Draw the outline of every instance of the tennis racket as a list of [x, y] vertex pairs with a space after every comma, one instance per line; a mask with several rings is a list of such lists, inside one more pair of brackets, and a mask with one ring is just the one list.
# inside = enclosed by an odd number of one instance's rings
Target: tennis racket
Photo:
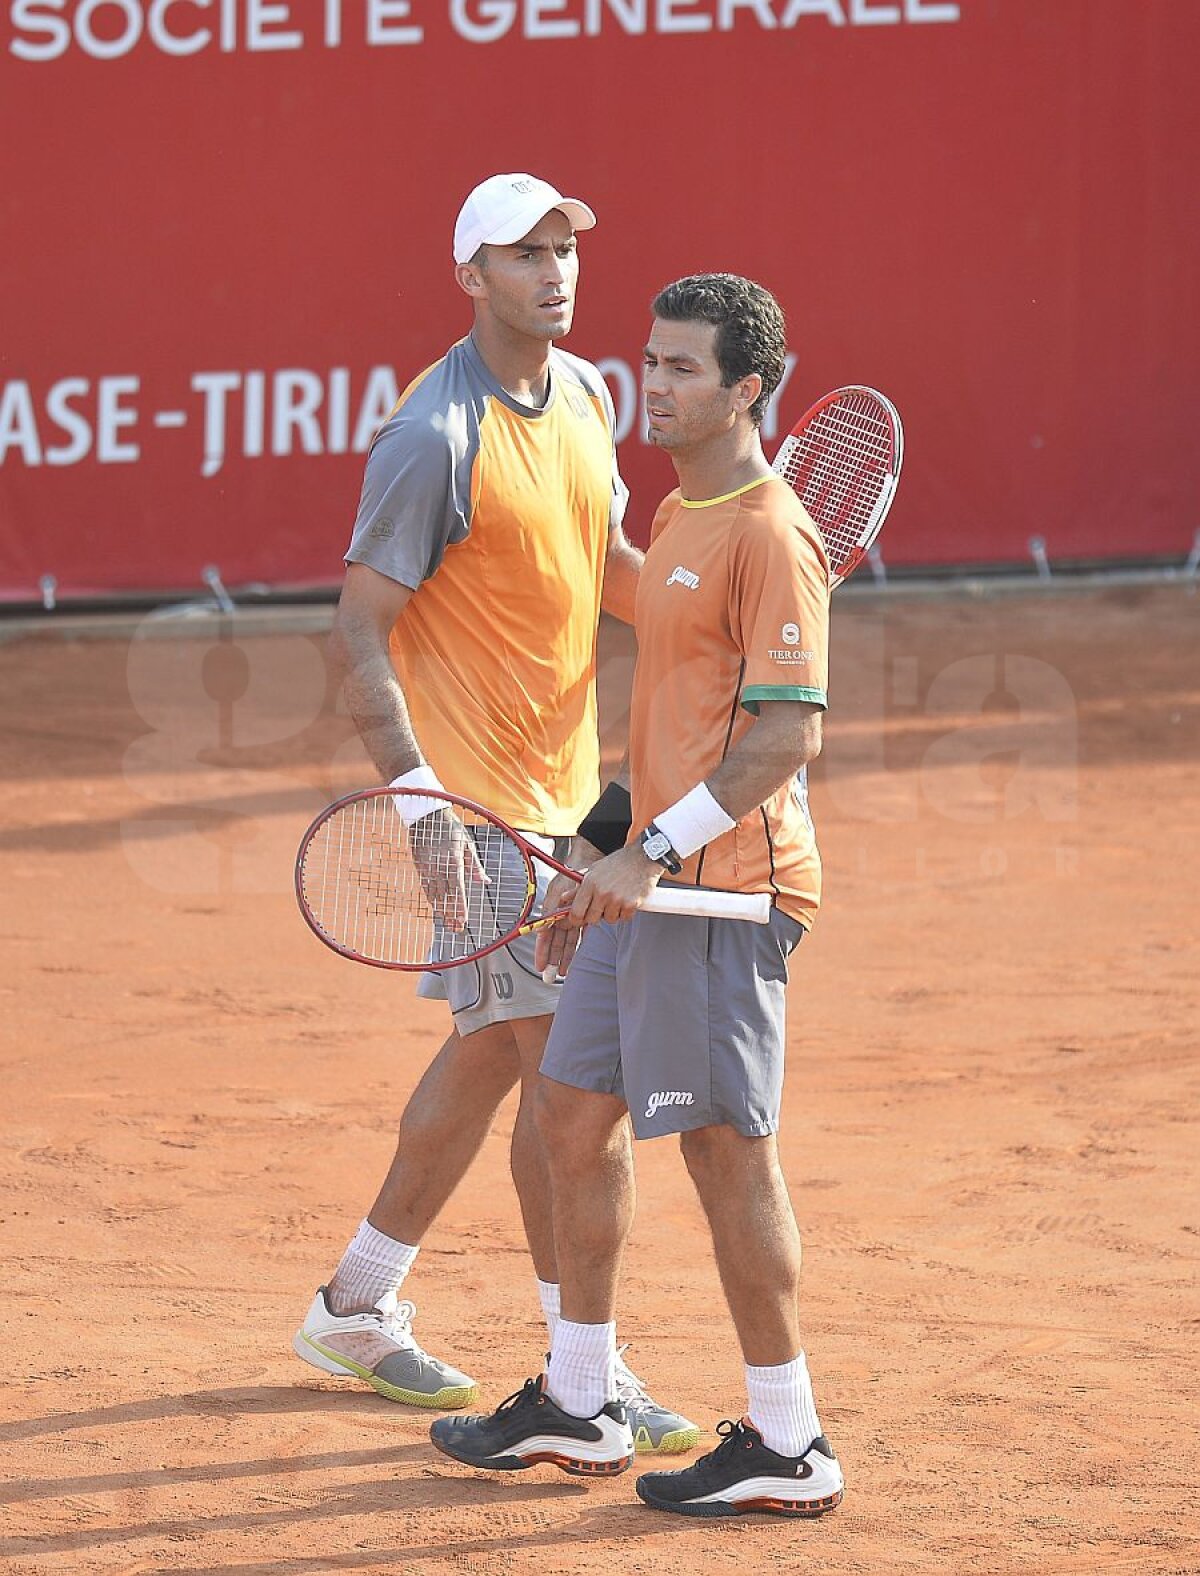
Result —
[[830, 563], [831, 589], [846, 579], [862, 562], [879, 533], [895, 493], [903, 457], [903, 430], [898, 412], [885, 396], [866, 386], [845, 386], [824, 396], [800, 420], [783, 441], [772, 468], [793, 487], [823, 537]]
[[[554, 920], [559, 914], [531, 917], [537, 898], [537, 862], [578, 881], [583, 878], [482, 806], [451, 794], [389, 787], [352, 793], [329, 806], [305, 832], [296, 859], [295, 888], [302, 915], [320, 940], [344, 957], [386, 969], [437, 972], [480, 958]], [[768, 922], [771, 896], [658, 886], [643, 906], [647, 911]], [[440, 808], [406, 826], [396, 804], [406, 798], [438, 801]]]

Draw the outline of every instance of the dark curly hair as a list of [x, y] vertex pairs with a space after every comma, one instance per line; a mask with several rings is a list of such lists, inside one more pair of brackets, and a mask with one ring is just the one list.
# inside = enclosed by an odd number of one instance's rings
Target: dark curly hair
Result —
[[763, 383], [762, 391], [748, 412], [756, 427], [761, 424], [771, 397], [784, 376], [786, 350], [785, 319], [777, 301], [764, 287], [744, 277], [726, 273], [710, 273], [685, 277], [663, 288], [651, 302], [651, 311], [656, 318], [677, 322], [700, 321], [716, 325], [715, 352], [724, 388], [751, 374], [759, 374]]

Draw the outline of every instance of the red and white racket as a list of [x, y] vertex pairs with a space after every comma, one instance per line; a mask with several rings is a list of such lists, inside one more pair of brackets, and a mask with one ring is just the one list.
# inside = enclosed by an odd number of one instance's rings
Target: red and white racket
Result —
[[[537, 898], [536, 862], [578, 881], [583, 878], [481, 806], [453, 795], [421, 789], [376, 788], [351, 794], [328, 806], [303, 835], [295, 866], [295, 889], [302, 915], [320, 940], [345, 957], [381, 968], [437, 972], [479, 958], [552, 921], [557, 915], [531, 917]], [[769, 922], [770, 894], [744, 894], [660, 885], [643, 904], [646, 911]], [[443, 807], [406, 826], [396, 804], [405, 798], [437, 801]]]
[[845, 386], [824, 396], [800, 420], [783, 441], [772, 468], [793, 487], [823, 537], [830, 562], [831, 589], [846, 579], [861, 563], [879, 533], [895, 493], [903, 457], [903, 430], [898, 412], [885, 396], [866, 386]]

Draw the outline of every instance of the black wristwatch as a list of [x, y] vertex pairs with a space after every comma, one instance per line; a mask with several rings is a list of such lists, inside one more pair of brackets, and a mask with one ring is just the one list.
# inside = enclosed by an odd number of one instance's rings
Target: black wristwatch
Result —
[[672, 846], [668, 837], [658, 827], [655, 823], [651, 822], [642, 834], [641, 847], [646, 857], [652, 861], [661, 864], [670, 874], [678, 876], [682, 871], [682, 863]]

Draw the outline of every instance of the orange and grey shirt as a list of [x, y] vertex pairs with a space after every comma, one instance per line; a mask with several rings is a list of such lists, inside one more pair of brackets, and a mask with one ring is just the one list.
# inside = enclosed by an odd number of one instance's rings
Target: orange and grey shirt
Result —
[[[773, 475], [725, 497], [701, 502], [684, 501], [677, 489], [659, 506], [639, 582], [636, 605], [638, 648], [630, 721], [634, 835], [709, 775], [752, 728], [762, 701], [800, 701], [827, 706], [829, 566], [820, 535], [789, 485]], [[821, 867], [802, 774], [684, 863], [682, 881], [726, 891], [771, 893], [780, 908], [809, 928], [819, 907]]]
[[347, 562], [360, 562], [415, 591], [390, 634], [390, 650], [422, 751], [448, 790], [475, 799], [521, 829], [551, 835], [571, 835], [599, 792], [599, 754], [595, 683], [595, 646], [609, 530], [621, 521], [628, 495], [616, 468], [613, 404], [599, 371], [589, 363], [552, 347], [548, 399], [541, 410], [524, 405], [502, 390], [467, 337], [410, 384], [372, 445]]

